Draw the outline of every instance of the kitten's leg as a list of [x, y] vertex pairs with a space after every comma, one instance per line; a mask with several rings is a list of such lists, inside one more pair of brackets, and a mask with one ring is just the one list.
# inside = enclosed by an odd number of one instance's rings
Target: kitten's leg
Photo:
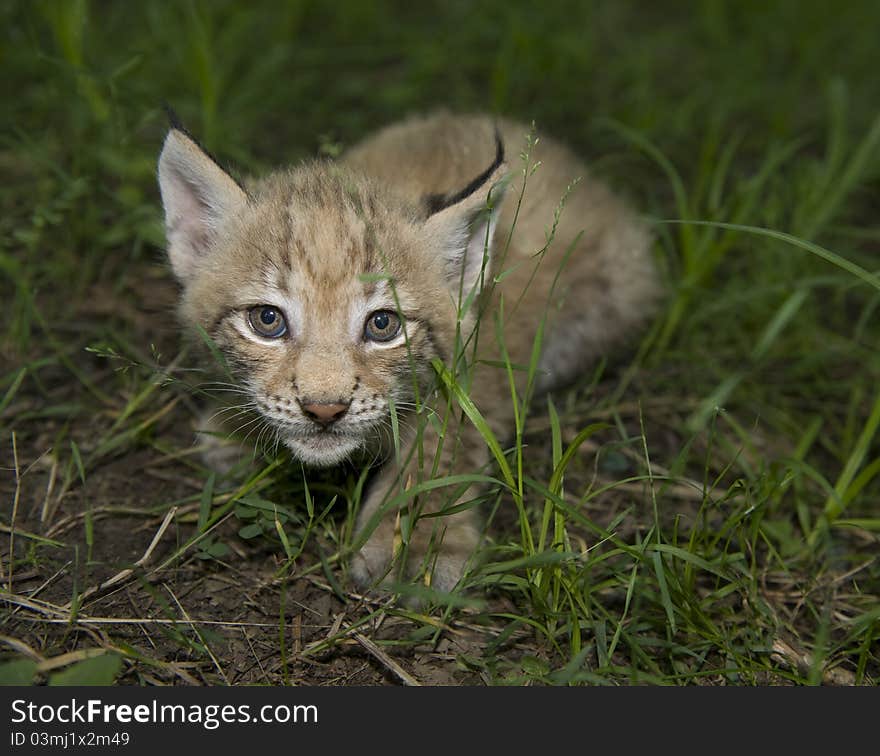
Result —
[[[414, 498], [404, 494], [401, 506], [391, 501], [396, 495], [418, 481], [429, 479], [435, 451], [440, 441], [432, 430], [424, 434], [423, 445], [426, 471], [413, 461], [401, 472], [393, 462], [383, 468], [369, 490], [358, 517], [356, 532], [358, 536], [373, 527], [364, 544], [351, 561], [351, 576], [361, 588], [394, 582], [399, 565], [393, 565], [394, 558], [405, 553], [407, 562], [403, 567], [403, 577], [408, 580], [420, 575], [433, 590], [450, 592], [460, 580], [479, 542], [480, 529], [478, 514], [470, 507], [447, 515], [433, 516], [445, 508], [471, 500], [477, 493], [473, 486], [453, 501], [442, 489], [419, 495], [415, 522], [407, 544], [403, 547], [400, 520], [412, 506]], [[485, 452], [472, 432], [466, 441], [453, 450], [450, 443], [443, 444], [439, 452], [438, 478], [458, 472], [479, 470], [485, 461]]]
[[[383, 512], [383, 505], [391, 495], [391, 490], [399, 474], [394, 463], [388, 463], [379, 472], [367, 491], [359, 509], [355, 532], [355, 541], [367, 531], [367, 539], [351, 560], [350, 573], [356, 585], [362, 589], [378, 584], [387, 578], [390, 572], [393, 552], [397, 508]], [[373, 524], [378, 516], [378, 522]]]
[[[405, 549], [406, 557], [404, 576], [408, 580], [422, 573], [426, 584], [441, 592], [450, 592], [463, 576], [465, 569], [479, 542], [478, 517], [473, 511], [464, 510], [441, 517], [421, 517], [416, 523]], [[389, 511], [384, 513], [365, 543], [353, 558], [351, 564], [351, 575], [357, 585], [364, 588], [395, 582], [395, 542], [400, 540], [399, 523], [399, 509], [394, 507]], [[359, 515], [357, 529], [359, 535], [386, 501], [387, 490], [374, 485]], [[432, 506], [437, 499], [429, 499], [421, 508], [422, 515], [436, 512], [440, 508]]]

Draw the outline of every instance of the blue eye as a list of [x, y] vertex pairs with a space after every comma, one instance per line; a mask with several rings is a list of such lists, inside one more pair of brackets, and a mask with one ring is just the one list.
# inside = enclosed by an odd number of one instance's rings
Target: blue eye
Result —
[[260, 305], [252, 308], [248, 311], [248, 320], [251, 326], [257, 334], [263, 337], [272, 339], [279, 338], [287, 332], [287, 325], [284, 316], [278, 308], [270, 305]]
[[364, 336], [366, 340], [372, 341], [383, 342], [390, 341], [398, 335], [401, 329], [401, 320], [397, 313], [387, 310], [381, 310], [373, 313], [368, 317], [365, 326]]

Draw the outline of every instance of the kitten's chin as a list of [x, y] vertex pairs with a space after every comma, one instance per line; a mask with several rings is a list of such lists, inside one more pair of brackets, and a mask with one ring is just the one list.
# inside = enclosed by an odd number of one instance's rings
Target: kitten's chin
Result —
[[297, 459], [310, 466], [317, 467], [328, 467], [336, 465], [346, 460], [361, 447], [361, 441], [357, 438], [323, 433], [318, 435], [303, 438], [287, 437], [285, 443]]

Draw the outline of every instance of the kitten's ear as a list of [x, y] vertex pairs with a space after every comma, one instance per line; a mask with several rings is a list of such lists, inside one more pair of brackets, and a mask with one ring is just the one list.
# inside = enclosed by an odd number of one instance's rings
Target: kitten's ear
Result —
[[158, 177], [164, 210], [169, 259], [174, 273], [182, 283], [189, 280], [200, 258], [208, 252], [219, 230], [229, 217], [246, 204], [247, 196], [241, 187], [192, 139], [179, 129], [172, 127], [165, 140], [158, 166]]
[[465, 299], [474, 288], [481, 285], [482, 274], [488, 267], [492, 252], [493, 239], [501, 204], [508, 181], [506, 166], [502, 162], [490, 175], [480, 187], [461, 200], [442, 209], [430, 216], [425, 223], [425, 229], [438, 243], [445, 257], [448, 278], [451, 289], [456, 293], [460, 290]]
[[494, 162], [465, 188], [451, 197], [434, 195], [427, 198], [429, 216], [425, 222], [425, 229], [442, 250], [446, 260], [448, 279], [453, 292], [460, 292], [465, 299], [481, 283], [482, 273], [487, 268], [491, 254], [493, 237], [501, 204], [509, 179], [500, 135], [496, 132], [496, 156]]

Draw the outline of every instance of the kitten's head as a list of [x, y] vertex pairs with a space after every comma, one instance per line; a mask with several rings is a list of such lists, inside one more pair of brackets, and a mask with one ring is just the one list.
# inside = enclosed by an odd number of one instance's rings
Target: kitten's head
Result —
[[271, 424], [278, 436], [303, 463], [320, 466], [337, 464], [357, 450], [375, 452], [389, 441], [390, 412], [411, 410], [417, 392], [423, 392], [432, 378], [431, 359], [452, 357], [458, 328], [467, 333], [471, 317], [461, 303], [473, 298], [485, 275], [504, 171], [501, 147], [489, 169], [460, 192], [447, 197], [403, 198], [365, 177], [330, 162], [316, 162], [269, 176], [244, 189], [185, 133], [175, 128], [168, 133], [158, 164], [170, 264], [183, 289], [180, 313], [186, 325], [202, 328], [222, 352], [253, 409]]

